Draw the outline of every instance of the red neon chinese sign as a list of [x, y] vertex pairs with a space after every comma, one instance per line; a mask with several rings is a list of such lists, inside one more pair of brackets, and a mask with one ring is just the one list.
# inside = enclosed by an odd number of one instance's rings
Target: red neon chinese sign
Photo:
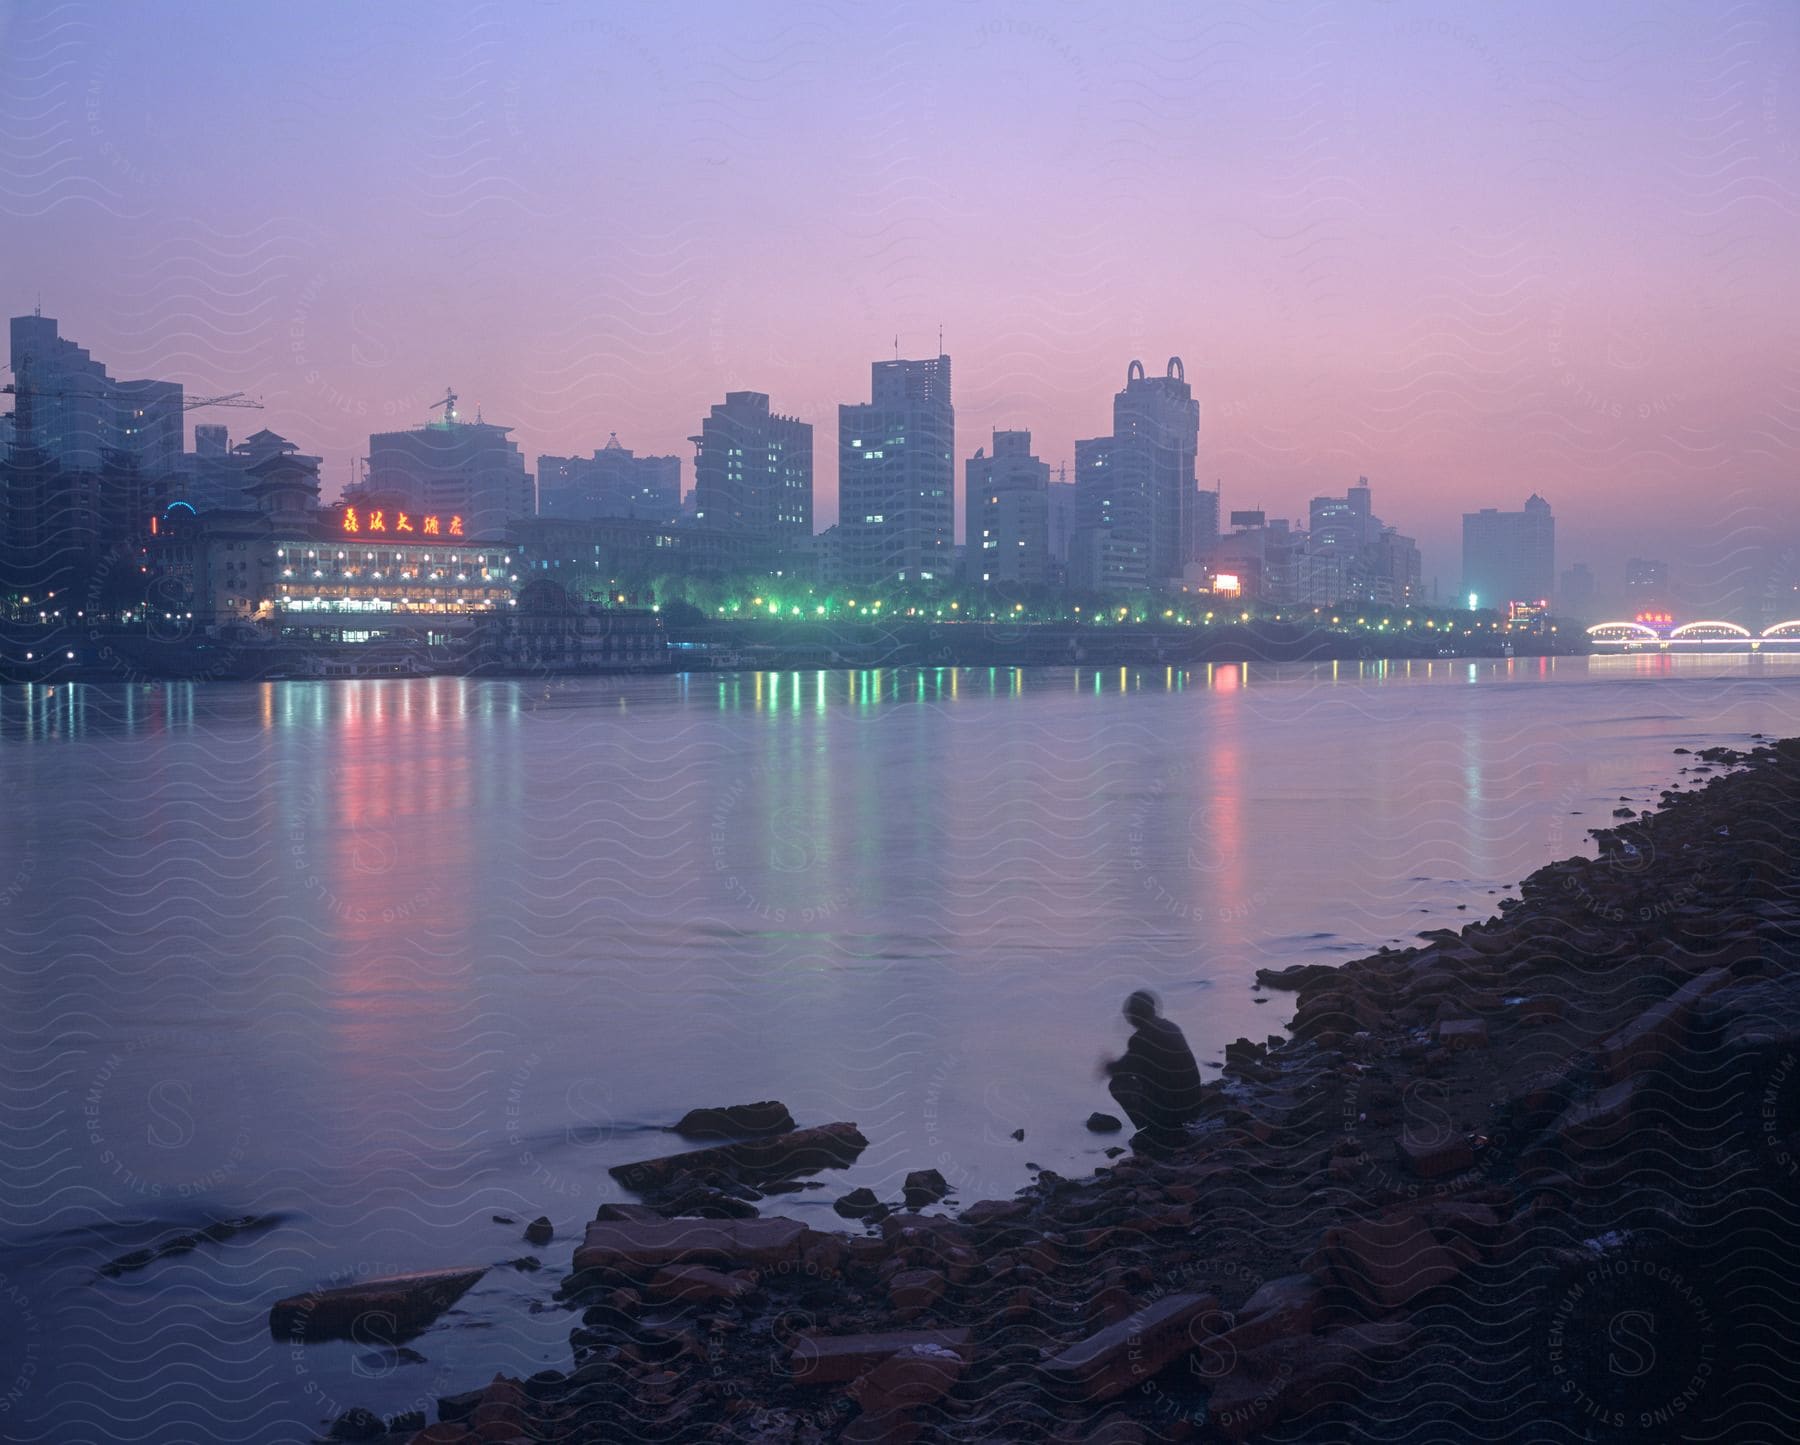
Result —
[[460, 514], [453, 514], [446, 519], [435, 514], [419, 517], [415, 526], [414, 514], [402, 511], [389, 512], [385, 509], [370, 509], [364, 512], [355, 507], [345, 507], [342, 512], [341, 529], [344, 534], [353, 535], [383, 533], [421, 533], [428, 536], [465, 536], [464, 519]]

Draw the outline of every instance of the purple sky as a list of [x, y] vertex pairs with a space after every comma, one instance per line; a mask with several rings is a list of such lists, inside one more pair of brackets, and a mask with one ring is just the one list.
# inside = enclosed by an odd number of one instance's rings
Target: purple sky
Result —
[[244, 433], [263, 422], [326, 457], [328, 492], [346, 480], [371, 428], [417, 423], [448, 384], [537, 453], [593, 450], [612, 430], [637, 451], [682, 453], [704, 410], [730, 389], [755, 388], [815, 425], [820, 525], [835, 519], [836, 404], [866, 398], [871, 359], [934, 354], [939, 323], [956, 366], [959, 463], [997, 427], [1029, 427], [1052, 464], [1071, 458], [1073, 438], [1105, 432], [1128, 361], [1181, 355], [1202, 405], [1201, 475], [1224, 480], [1226, 505], [1301, 515], [1309, 496], [1370, 476], [1378, 512], [1422, 540], [1427, 577], [1455, 586], [1460, 511], [1546, 494], [1559, 516], [1559, 564], [1588, 559], [1606, 588], [1629, 553], [1669, 557], [1698, 588], [1800, 540], [1800, 8], [1790, 3], [1579, 3], [1086, 4], [490, 5], [0, 3], [0, 303], [13, 315], [36, 301], [119, 374], [170, 376], [199, 391], [250, 390], [268, 411], [195, 413]]

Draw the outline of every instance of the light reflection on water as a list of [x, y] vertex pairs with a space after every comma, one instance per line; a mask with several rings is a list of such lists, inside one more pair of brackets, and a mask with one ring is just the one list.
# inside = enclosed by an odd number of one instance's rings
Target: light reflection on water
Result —
[[[104, 1419], [108, 1382], [154, 1356], [167, 1364], [168, 1439], [204, 1439], [207, 1394], [267, 1413], [256, 1439], [307, 1439], [320, 1414], [308, 1383], [384, 1409], [421, 1390], [566, 1362], [566, 1315], [525, 1316], [524, 1301], [547, 1300], [581, 1221], [614, 1192], [605, 1167], [673, 1144], [652, 1129], [694, 1106], [778, 1096], [806, 1123], [856, 1119], [873, 1145], [827, 1189], [774, 1200], [769, 1208], [835, 1226], [828, 1202], [854, 1183], [892, 1194], [906, 1169], [939, 1167], [965, 1201], [1012, 1192], [1030, 1161], [1071, 1174], [1100, 1162], [1081, 1121], [1106, 1101], [1093, 1064], [1123, 1041], [1117, 1005], [1131, 987], [1157, 986], [1205, 1061], [1235, 1037], [1276, 1031], [1287, 996], [1259, 1005], [1248, 986], [1256, 966], [1344, 957], [1481, 914], [1530, 868], [1583, 847], [1622, 793], [1645, 805], [1676, 778], [1673, 746], [1800, 732], [1800, 660], [1661, 656], [1041, 670], [999, 668], [709, 674], [573, 681], [361, 681], [0, 688], [0, 757], [9, 805], [0, 856], [7, 947], [4, 1080], [22, 1123], [0, 1183], [0, 1274], [23, 1281], [66, 1370], [35, 1402], [63, 1419]], [[525, 1249], [494, 1213], [556, 1221], [543, 1275], [490, 1274], [468, 1307], [504, 1330], [434, 1330], [419, 1346], [431, 1363], [369, 1378], [351, 1347], [315, 1346], [300, 1362], [260, 1332], [269, 1300], [344, 1272], [510, 1259]], [[95, 1285], [92, 1267], [179, 1224], [278, 1210], [285, 1222], [261, 1236]]]

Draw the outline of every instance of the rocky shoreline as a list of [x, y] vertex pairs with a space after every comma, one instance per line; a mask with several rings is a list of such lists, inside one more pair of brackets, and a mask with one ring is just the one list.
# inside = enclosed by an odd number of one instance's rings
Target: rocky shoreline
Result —
[[[778, 1216], [778, 1200], [733, 1169], [783, 1170], [779, 1133], [710, 1149], [708, 1170], [639, 1169], [646, 1204], [601, 1207], [559, 1292], [572, 1311], [570, 1366], [442, 1399], [436, 1423], [346, 1415], [331, 1437], [451, 1445], [477, 1441], [1032, 1442], [1766, 1440], [1791, 1438], [1800, 1380], [1800, 1017], [1800, 739], [1737, 753], [1712, 748], [1684, 761], [1699, 785], [1597, 834], [1599, 852], [1540, 868], [1494, 918], [1350, 963], [1263, 975], [1264, 985], [1298, 989], [1291, 1037], [1233, 1044], [1190, 1140], [1161, 1152], [1128, 1151], [1087, 1180], [1042, 1174], [1016, 1197], [938, 1213], [931, 1178], [909, 1178], [906, 1207], [853, 1208], [870, 1221], [861, 1236], [822, 1232]], [[861, 1144], [852, 1125], [808, 1129], [807, 1170]]]

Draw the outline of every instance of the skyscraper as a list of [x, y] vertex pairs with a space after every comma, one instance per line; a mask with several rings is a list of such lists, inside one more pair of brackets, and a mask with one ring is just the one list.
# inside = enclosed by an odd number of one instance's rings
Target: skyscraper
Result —
[[676, 456], [638, 456], [621, 445], [613, 432], [606, 445], [588, 457], [539, 456], [537, 464], [538, 512], [542, 516], [578, 519], [633, 517], [660, 522], [672, 520], [680, 510], [680, 458]]
[[772, 413], [769, 395], [751, 391], [728, 392], [723, 404], [714, 404], [699, 433], [689, 439], [695, 444], [695, 520], [713, 527], [764, 533], [779, 542], [811, 537], [813, 524], [813, 426], [793, 417]]
[[1195, 473], [1200, 408], [1193, 398], [1180, 357], [1170, 357], [1164, 377], [1148, 378], [1140, 360], [1129, 363], [1126, 387], [1114, 396], [1112, 436], [1077, 443], [1077, 458], [1078, 507], [1083, 527], [1106, 526], [1118, 540], [1143, 553], [1145, 578], [1151, 582], [1178, 579], [1194, 552], [1193, 516], [1197, 501]]
[[872, 363], [871, 402], [839, 407], [839, 493], [845, 579], [860, 585], [892, 579], [907, 582], [948, 580], [954, 557], [954, 424], [950, 357], [941, 354], [933, 360], [897, 360]]
[[1633, 557], [1628, 560], [1625, 571], [1625, 589], [1627, 605], [1633, 615], [1640, 610], [1669, 610], [1673, 600], [1670, 584], [1669, 569], [1666, 561]]
[[1463, 600], [1476, 599], [1468, 605], [1504, 609], [1510, 601], [1535, 602], [1550, 599], [1555, 581], [1554, 554], [1554, 521], [1550, 505], [1534, 492], [1520, 512], [1503, 512], [1490, 508], [1463, 516]]
[[1051, 580], [1049, 466], [1032, 455], [1030, 431], [994, 431], [991, 456], [980, 448], [965, 466], [966, 541], [965, 572], [970, 582], [1042, 584]]
[[465, 422], [456, 414], [452, 395], [442, 417], [412, 430], [371, 435], [367, 480], [347, 493], [397, 499], [420, 512], [463, 517], [464, 535], [484, 538], [501, 536], [507, 521], [536, 514], [535, 489], [509, 428], [481, 421]]
[[181, 471], [185, 409], [182, 385], [158, 380], [117, 380], [83, 348], [58, 334], [58, 321], [36, 313], [10, 319], [11, 368], [18, 391], [15, 414], [19, 444], [31, 443], [63, 471], [99, 472], [108, 452], [126, 452], [142, 475], [161, 478]]

